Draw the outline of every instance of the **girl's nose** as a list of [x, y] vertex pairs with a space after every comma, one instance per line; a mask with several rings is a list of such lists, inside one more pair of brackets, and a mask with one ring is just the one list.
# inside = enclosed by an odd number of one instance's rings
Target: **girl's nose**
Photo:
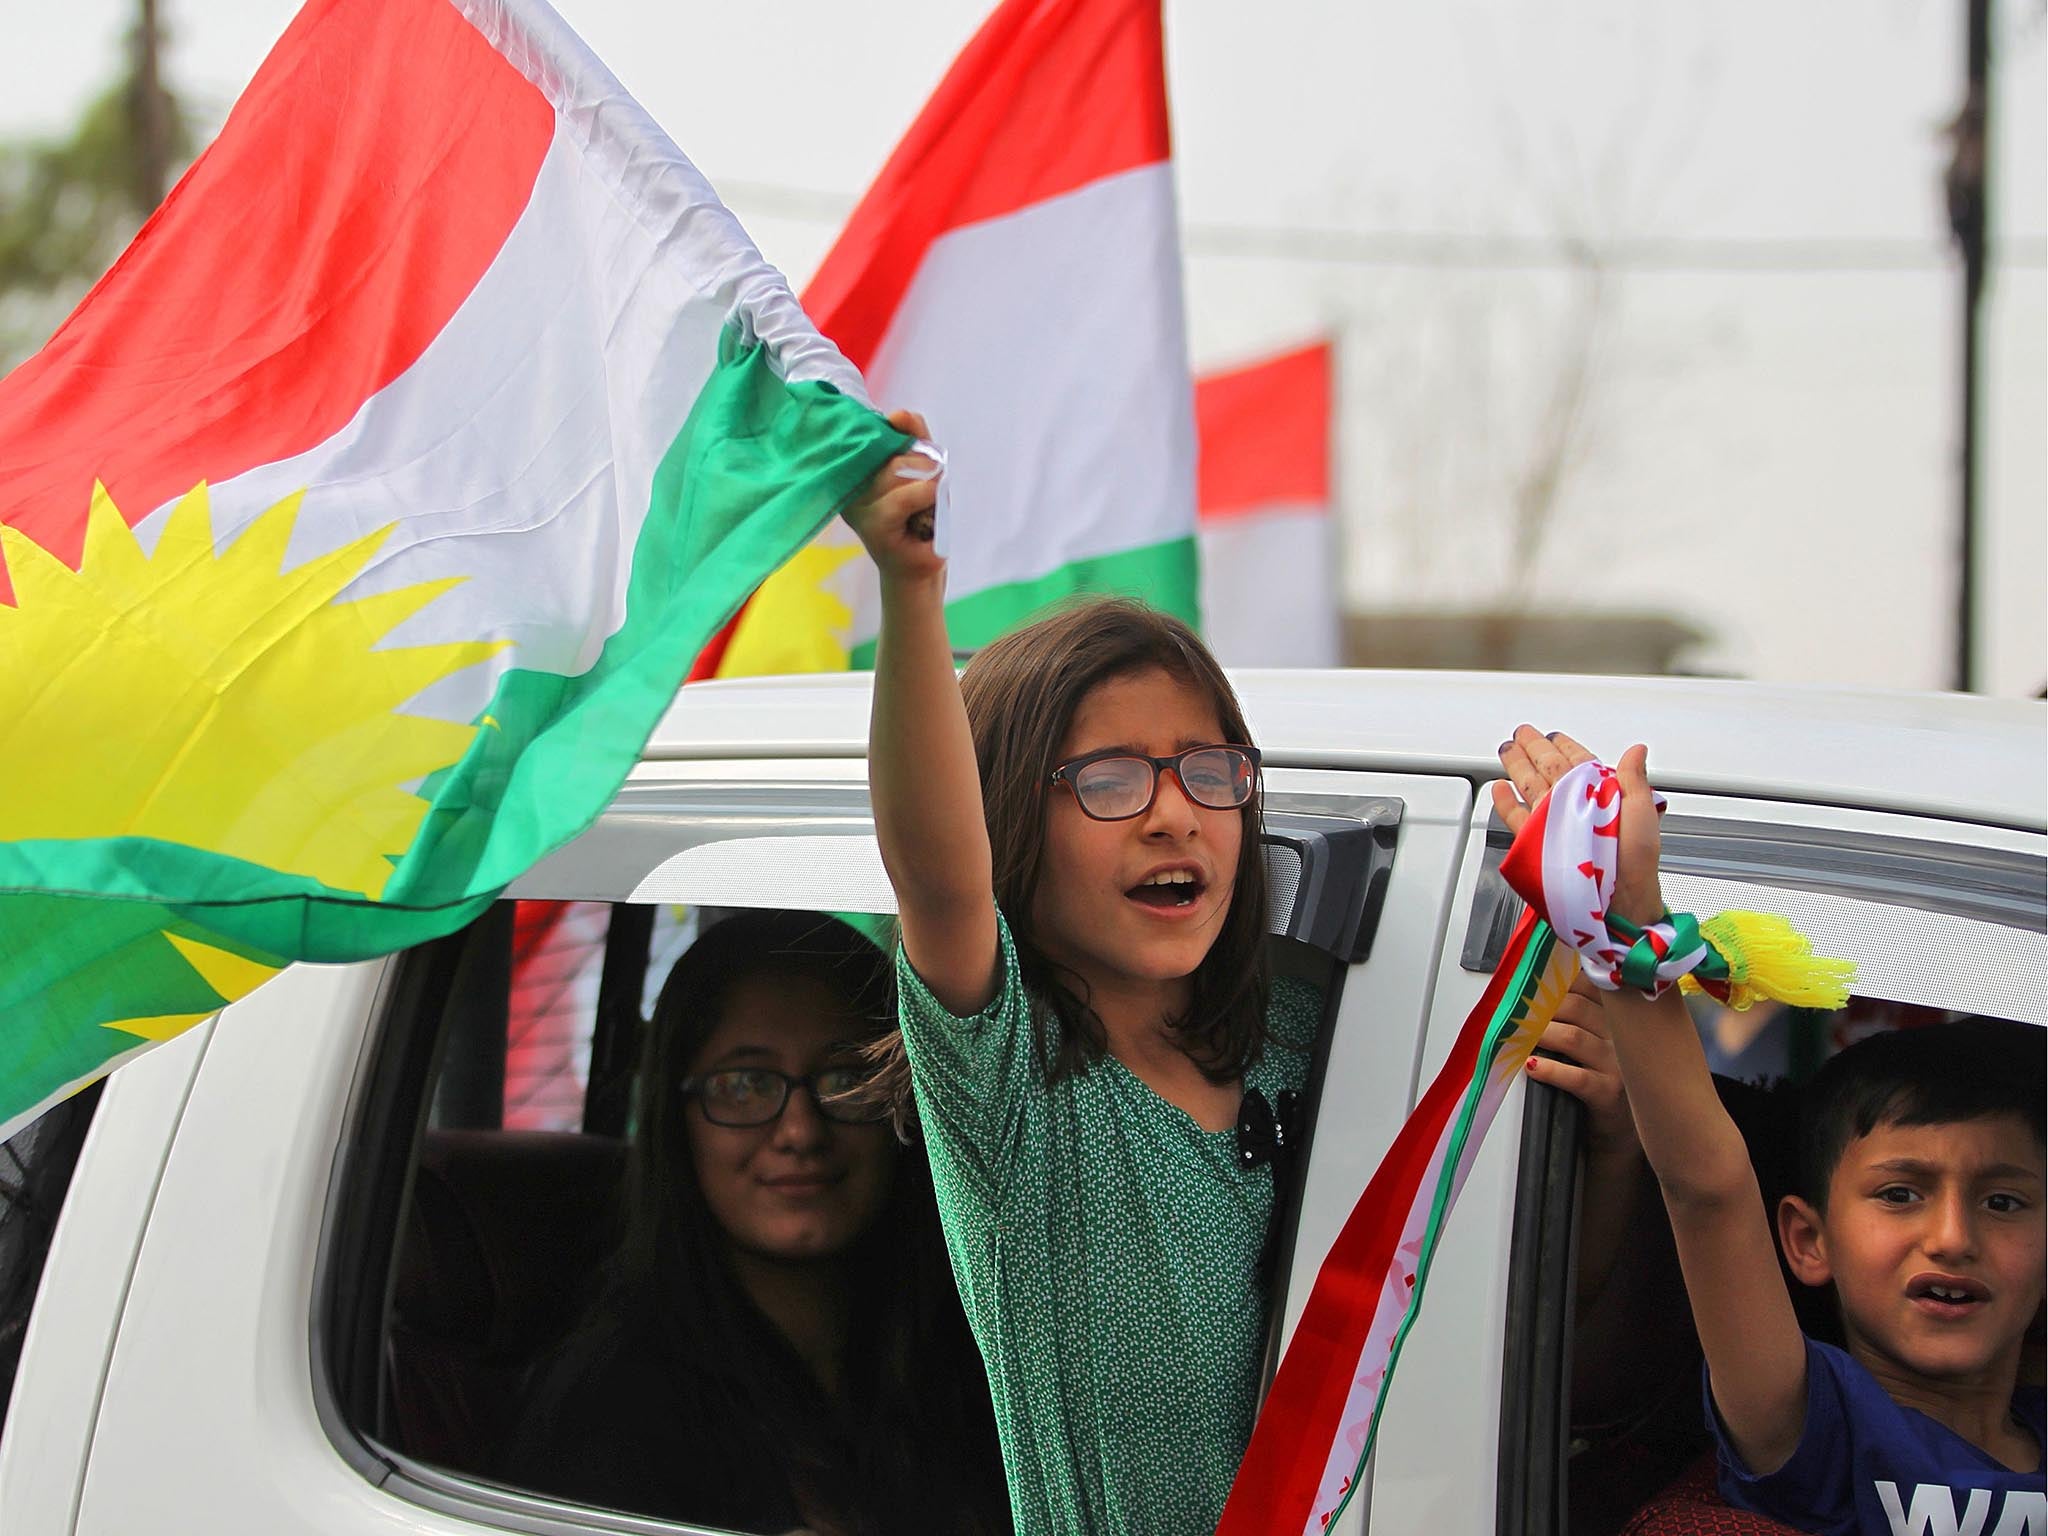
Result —
[[811, 1090], [806, 1084], [794, 1084], [791, 1088], [781, 1114], [775, 1123], [774, 1142], [780, 1147], [805, 1148], [817, 1146], [826, 1136], [826, 1121], [818, 1109]]
[[1166, 833], [1176, 836], [1188, 835], [1199, 827], [1198, 809], [1183, 787], [1177, 773], [1169, 769], [1161, 769], [1152, 804], [1145, 814], [1145, 830], [1149, 833]]

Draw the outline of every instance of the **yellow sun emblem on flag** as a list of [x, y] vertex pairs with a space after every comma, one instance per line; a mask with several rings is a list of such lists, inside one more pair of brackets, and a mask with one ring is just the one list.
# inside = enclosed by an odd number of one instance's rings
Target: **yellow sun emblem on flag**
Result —
[[[221, 999], [223, 1004], [236, 1001], [276, 974], [280, 969], [176, 933], [164, 932], [161, 936]], [[205, 1011], [103, 1021], [103, 1026], [159, 1043], [174, 1037], [217, 1012], [218, 1008]]]
[[75, 572], [19, 530], [0, 524], [0, 553], [14, 586], [16, 607], [0, 606], [0, 749], [0, 840], [150, 838], [201, 849], [376, 898], [414, 838], [429, 805], [402, 786], [460, 761], [475, 726], [397, 712], [424, 688], [501, 651], [508, 642], [469, 642], [377, 649], [386, 634], [464, 578], [436, 580], [346, 602], [336, 600], [391, 533], [388, 526], [286, 571], [283, 561], [304, 493], [293, 494], [266, 510], [230, 546], [215, 550], [207, 488], [202, 482], [172, 508], [153, 552], [146, 554], [103, 487], [95, 485], [80, 566]]
[[719, 677], [732, 677], [845, 671], [850, 665], [850, 636], [855, 615], [848, 603], [829, 586], [833, 576], [862, 553], [849, 531], [834, 523], [767, 578], [747, 604], [718, 669]]

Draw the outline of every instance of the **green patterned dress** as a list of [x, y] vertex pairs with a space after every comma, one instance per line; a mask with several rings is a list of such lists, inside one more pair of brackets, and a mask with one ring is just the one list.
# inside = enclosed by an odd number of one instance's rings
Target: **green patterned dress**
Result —
[[[901, 1020], [952, 1266], [989, 1371], [1018, 1536], [1210, 1536], [1253, 1426], [1267, 1313], [1258, 1265], [1275, 1196], [1271, 1167], [1239, 1168], [1233, 1131], [1207, 1132], [1110, 1056], [1048, 1088], [1032, 1045], [1032, 1003], [1023, 987], [1008, 923], [999, 916], [1003, 979], [998, 997], [971, 1019], [950, 1015], [898, 952]], [[1273, 1043], [1246, 1079], [1269, 1098], [1302, 1084], [1319, 1001], [1309, 986], [1277, 982], [1268, 1014]]]

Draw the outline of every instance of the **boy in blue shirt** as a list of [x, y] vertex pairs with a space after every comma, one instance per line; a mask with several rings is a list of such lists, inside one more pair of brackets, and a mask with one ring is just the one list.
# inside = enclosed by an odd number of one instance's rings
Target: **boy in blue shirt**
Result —
[[[1661, 1186], [1706, 1363], [1708, 1414], [1719, 1442], [1723, 1497], [1808, 1532], [1880, 1536], [2048, 1536], [2040, 1387], [2016, 1390], [2024, 1340], [2044, 1293], [2043, 1042], [2028, 1026], [1979, 1021], [1859, 1042], [1816, 1078], [1802, 1153], [1802, 1192], [1782, 1200], [1775, 1220], [1788, 1267], [1804, 1284], [1834, 1287], [1847, 1349], [1808, 1341], [1797, 1327], [1746, 1146], [1715, 1092], [1697, 1035], [1674, 988], [1655, 1001], [1628, 990], [1600, 994], [1641, 1143]], [[1623, 804], [1612, 914], [1643, 926], [1661, 917], [1658, 817], [1639, 745], [1617, 764]], [[1498, 785], [1495, 803], [1512, 828], [1586, 752], [1573, 741], [1522, 727], [1501, 755], [1514, 791]]]

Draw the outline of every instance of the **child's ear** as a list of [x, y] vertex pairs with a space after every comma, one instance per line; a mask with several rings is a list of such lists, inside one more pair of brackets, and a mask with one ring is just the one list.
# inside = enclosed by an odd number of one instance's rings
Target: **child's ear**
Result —
[[1778, 1238], [1787, 1266], [1801, 1283], [1810, 1286], [1820, 1286], [1831, 1282], [1832, 1270], [1827, 1257], [1822, 1218], [1810, 1203], [1795, 1194], [1781, 1198], [1777, 1213]]

